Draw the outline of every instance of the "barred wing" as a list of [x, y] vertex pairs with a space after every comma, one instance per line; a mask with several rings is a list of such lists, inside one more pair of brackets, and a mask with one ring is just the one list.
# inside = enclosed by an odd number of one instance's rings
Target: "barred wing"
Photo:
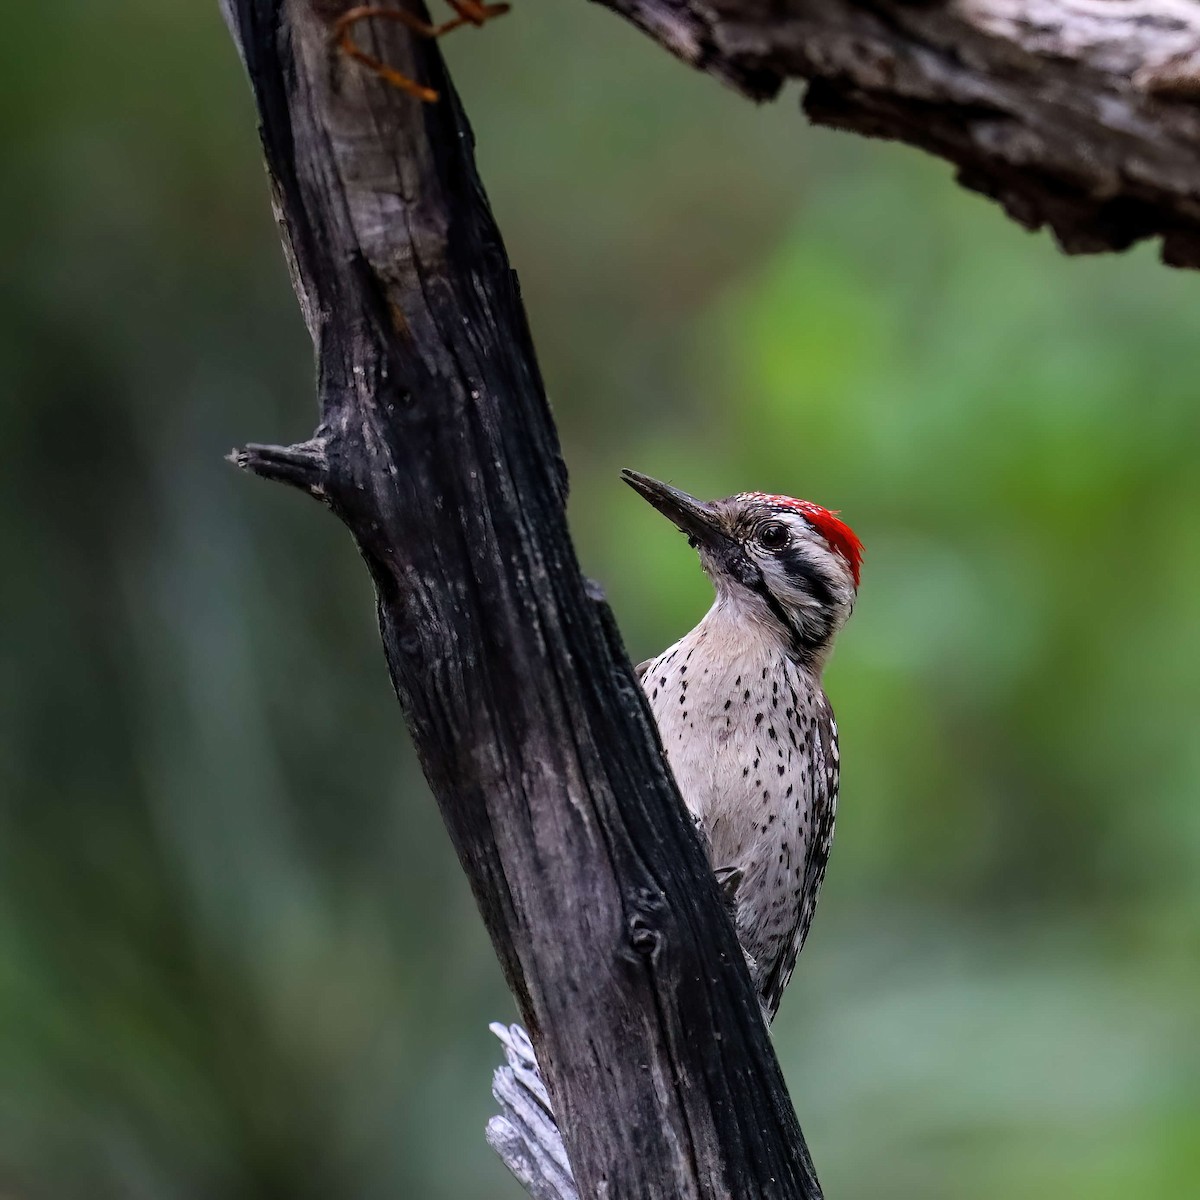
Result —
[[797, 923], [793, 934], [760, 981], [760, 996], [768, 1021], [774, 1018], [810, 929], [821, 887], [825, 876], [833, 838], [840, 774], [837, 725], [827, 700], [822, 694], [820, 707], [810, 730], [807, 748], [812, 766], [810, 774], [810, 823], [799, 902], [796, 908]]

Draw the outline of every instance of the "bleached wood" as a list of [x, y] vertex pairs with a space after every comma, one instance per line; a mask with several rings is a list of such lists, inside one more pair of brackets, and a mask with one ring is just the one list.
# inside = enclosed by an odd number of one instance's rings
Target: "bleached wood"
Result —
[[787, 78], [806, 79], [805, 111], [817, 123], [911, 143], [952, 161], [963, 184], [997, 199], [1013, 218], [1029, 228], [1048, 226], [1068, 253], [1120, 250], [1143, 238], [1161, 237], [1163, 258], [1173, 265], [1200, 267], [1200, 4], [1189, 0], [953, 0], [925, 3], [875, 0], [600, 0], [633, 21], [673, 53], [757, 98], [772, 97]]

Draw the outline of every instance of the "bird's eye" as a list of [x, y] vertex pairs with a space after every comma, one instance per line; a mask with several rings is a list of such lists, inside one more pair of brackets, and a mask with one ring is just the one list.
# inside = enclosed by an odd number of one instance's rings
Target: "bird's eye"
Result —
[[759, 541], [766, 548], [770, 550], [778, 550], [784, 547], [790, 538], [787, 527], [780, 523], [772, 523], [763, 527], [759, 534]]

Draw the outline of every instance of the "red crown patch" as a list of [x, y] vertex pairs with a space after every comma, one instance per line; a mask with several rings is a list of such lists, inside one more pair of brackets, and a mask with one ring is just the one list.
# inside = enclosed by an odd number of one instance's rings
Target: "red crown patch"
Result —
[[833, 551], [843, 557], [850, 569], [856, 589], [859, 585], [864, 548], [861, 541], [849, 526], [838, 518], [838, 510], [830, 510], [812, 502], [781, 495], [754, 492], [742, 494], [745, 499], [759, 501], [771, 507], [797, 512], [804, 516], [825, 539]]

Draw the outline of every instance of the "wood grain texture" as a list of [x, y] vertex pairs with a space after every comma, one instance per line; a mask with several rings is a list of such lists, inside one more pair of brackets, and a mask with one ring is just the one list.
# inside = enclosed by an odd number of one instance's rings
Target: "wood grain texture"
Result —
[[225, 0], [226, 15], [250, 78], [279, 221], [299, 300], [316, 348], [320, 416], [315, 435], [294, 447], [251, 445], [232, 456], [244, 468], [316, 495], [348, 526], [374, 581], [386, 659], [418, 753], [541, 1061], [581, 1196], [609, 1200], [819, 1196], [819, 1189], [737, 944], [703, 854], [667, 771], [652, 720], [604, 601], [582, 577], [564, 522], [566, 477], [516, 283], [474, 168], [470, 132], [435, 45], [390, 22], [362, 25], [355, 36], [373, 55], [441, 92], [442, 102], [422, 105], [337, 54], [328, 31], [346, 5], [332, 0]]
[[1069, 254], [1122, 250], [1144, 238], [1161, 237], [1163, 259], [1172, 265], [1200, 267], [1200, 4], [1192, 0], [789, 0], [600, 0], [654, 37], [672, 53], [760, 100], [774, 95], [790, 77], [809, 81], [803, 105], [813, 122], [913, 144], [956, 163], [961, 184], [999, 200], [1010, 216], [1028, 228], [1049, 227]]

